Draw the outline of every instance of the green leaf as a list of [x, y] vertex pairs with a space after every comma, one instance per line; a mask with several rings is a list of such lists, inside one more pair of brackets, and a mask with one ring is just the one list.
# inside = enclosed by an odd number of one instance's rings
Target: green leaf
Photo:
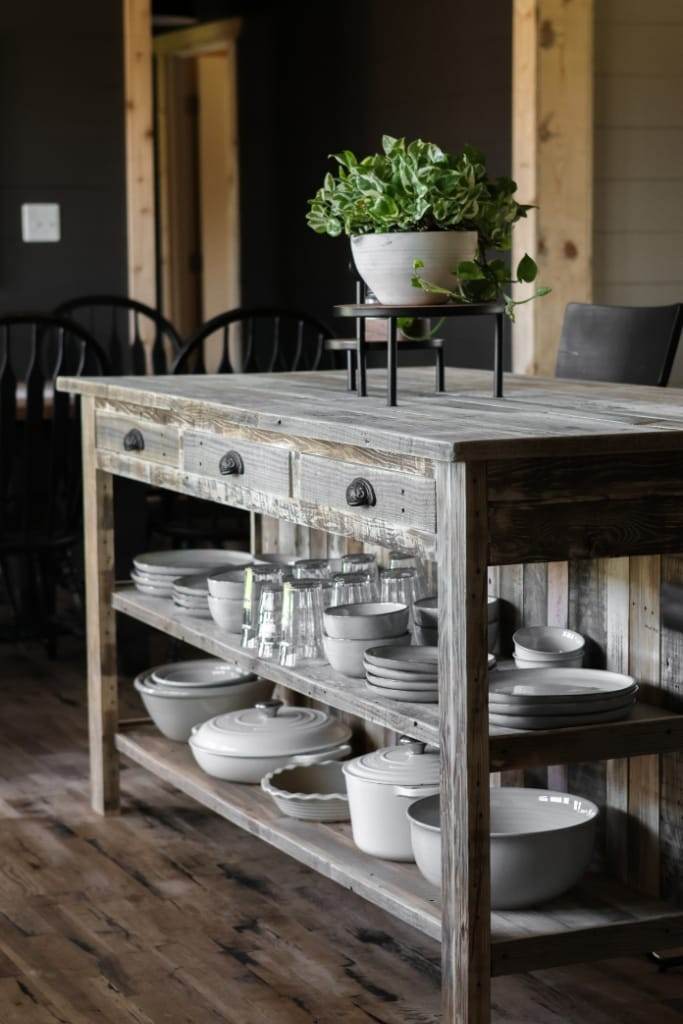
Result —
[[424, 268], [424, 261], [416, 257], [413, 261], [412, 266], [414, 270]]
[[534, 260], [526, 253], [518, 263], [516, 274], [518, 281], [530, 283], [534, 281], [538, 272], [537, 266]]
[[456, 272], [457, 277], [462, 281], [474, 281], [484, 279], [485, 275], [480, 265], [475, 261], [463, 261], [458, 264]]

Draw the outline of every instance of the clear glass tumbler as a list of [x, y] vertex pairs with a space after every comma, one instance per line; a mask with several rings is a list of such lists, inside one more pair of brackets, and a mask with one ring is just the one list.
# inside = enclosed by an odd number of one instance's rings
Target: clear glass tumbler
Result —
[[406, 568], [387, 569], [380, 572], [380, 601], [398, 603], [407, 605], [410, 611], [410, 616], [412, 621], [412, 608], [417, 592], [418, 576], [415, 566]]
[[336, 574], [331, 578], [332, 588], [329, 598], [329, 607], [344, 604], [375, 601], [377, 594], [375, 580], [371, 572], [349, 572]]
[[296, 562], [293, 567], [293, 574], [295, 579], [313, 578], [322, 579], [330, 578], [331, 572], [330, 562], [326, 559], [301, 559]]
[[434, 575], [436, 568], [434, 563], [423, 560], [415, 550], [391, 550], [388, 556], [388, 569], [415, 568], [417, 573], [416, 586], [416, 599], [428, 596], [435, 592], [435, 580]]
[[258, 618], [256, 644], [258, 657], [263, 660], [270, 660], [278, 657], [282, 628], [283, 584], [278, 581], [269, 581], [264, 583], [261, 589], [258, 608]]
[[256, 647], [259, 602], [262, 588], [267, 583], [273, 581], [280, 582], [284, 566], [276, 564], [250, 565], [245, 569], [244, 576], [243, 617], [242, 627], [241, 646], [245, 648], [252, 648]]
[[323, 626], [322, 619], [322, 581], [314, 578], [288, 580], [283, 587], [281, 629], [279, 648], [279, 663], [286, 667], [293, 667], [303, 662], [318, 661], [324, 660], [322, 641]]

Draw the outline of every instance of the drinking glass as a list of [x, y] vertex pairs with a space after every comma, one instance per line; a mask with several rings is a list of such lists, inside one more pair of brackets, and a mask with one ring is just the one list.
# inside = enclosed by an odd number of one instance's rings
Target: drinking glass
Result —
[[412, 621], [412, 607], [417, 591], [417, 571], [415, 567], [395, 569], [387, 569], [380, 572], [380, 601], [407, 605], [410, 611], [410, 616]]
[[329, 606], [335, 606], [343, 604], [366, 602], [372, 602], [376, 598], [375, 582], [371, 573], [367, 572], [336, 573], [332, 578], [332, 590], [329, 596]]
[[244, 573], [243, 620], [242, 626], [241, 647], [252, 648], [256, 647], [259, 602], [262, 588], [266, 583], [274, 581], [280, 582], [284, 566], [276, 564], [246, 566]]
[[295, 562], [293, 569], [293, 574], [295, 579], [313, 578], [322, 579], [330, 578], [331, 572], [330, 562], [326, 559], [302, 559]]
[[270, 660], [277, 657], [281, 638], [282, 624], [283, 584], [278, 581], [268, 581], [262, 585], [259, 599], [256, 644], [258, 657], [263, 660]]
[[279, 663], [286, 667], [293, 667], [305, 661], [322, 661], [324, 657], [322, 645], [322, 581], [314, 578], [288, 580], [283, 586], [281, 630], [279, 649]]
[[341, 564], [341, 573], [349, 573], [362, 571], [371, 573], [375, 578], [378, 572], [378, 568], [375, 554], [363, 553], [357, 553], [355, 554], [347, 554], [342, 557]]
[[416, 578], [415, 599], [421, 598], [435, 592], [435, 586], [430, 567], [436, 568], [434, 563], [423, 561], [415, 550], [391, 550], [388, 556], [388, 569], [415, 568], [417, 574]]

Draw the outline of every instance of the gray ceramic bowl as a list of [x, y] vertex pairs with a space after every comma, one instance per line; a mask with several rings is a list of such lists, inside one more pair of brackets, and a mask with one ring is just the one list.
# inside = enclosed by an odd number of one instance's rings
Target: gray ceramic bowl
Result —
[[369, 646], [376, 647], [388, 645], [397, 646], [408, 646], [411, 641], [410, 633], [406, 632], [402, 636], [382, 638], [343, 639], [323, 635], [323, 645], [326, 658], [335, 671], [354, 678], [361, 678], [365, 677], [364, 652]]
[[344, 604], [328, 608], [324, 612], [325, 631], [328, 637], [342, 639], [359, 639], [380, 640], [392, 637], [398, 637], [405, 633], [408, 628], [409, 610], [406, 605], [396, 603], [366, 602], [367, 603]]
[[[596, 804], [581, 797], [546, 790], [511, 787], [491, 788], [491, 904], [493, 910], [512, 910], [525, 909], [558, 897], [576, 884], [589, 866], [595, 840], [598, 811]], [[428, 797], [411, 804], [407, 811], [416, 863], [423, 876], [438, 888], [441, 883], [441, 843], [439, 801], [437, 797]]]
[[217, 625], [231, 633], [240, 633], [242, 625], [243, 613], [243, 603], [241, 599], [219, 598], [209, 595], [208, 600], [208, 606], [212, 617]]
[[209, 595], [219, 598], [227, 598], [240, 601], [243, 597], [244, 587], [244, 568], [211, 574], [207, 578]]
[[263, 679], [251, 677], [242, 682], [231, 683], [223, 687], [185, 689], [166, 687], [152, 684], [147, 680], [148, 672], [137, 677], [134, 684], [148, 713], [161, 733], [171, 740], [187, 741], [194, 726], [218, 715], [248, 707], [259, 701], [268, 699], [272, 695], [273, 683]]
[[526, 660], [538, 660], [542, 661], [570, 659], [584, 653], [585, 640], [582, 635], [570, 629], [544, 625], [520, 628], [513, 635], [513, 641], [515, 648], [515, 653]]

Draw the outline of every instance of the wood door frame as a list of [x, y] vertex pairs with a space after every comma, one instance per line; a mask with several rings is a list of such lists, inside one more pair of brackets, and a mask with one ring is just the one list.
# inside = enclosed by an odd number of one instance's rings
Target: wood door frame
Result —
[[[526, 251], [539, 263], [539, 283], [552, 287], [551, 295], [519, 307], [513, 329], [513, 371], [553, 376], [562, 320], [567, 301], [592, 301], [593, 256], [594, 0], [513, 0], [512, 176], [519, 185], [519, 201], [537, 206], [513, 230], [513, 266]], [[518, 297], [529, 293], [526, 285]]]
[[[174, 108], [174, 97], [178, 96], [173, 86], [179, 60], [225, 54], [226, 60], [227, 87], [226, 142], [222, 155], [224, 160], [223, 177], [226, 184], [226, 201], [228, 209], [224, 218], [226, 279], [226, 309], [239, 304], [239, 181], [236, 96], [236, 45], [241, 27], [241, 18], [229, 18], [170, 33], [154, 38], [152, 48], [155, 61], [155, 76], [157, 96], [157, 136], [158, 180], [159, 256], [164, 312], [181, 330], [187, 330], [187, 325], [181, 322], [187, 318], [182, 305], [183, 281], [187, 276], [187, 267], [178, 265], [178, 254], [181, 248], [173, 234], [174, 224], [178, 225], [178, 204], [183, 202], [181, 155], [174, 141], [174, 127], [181, 112]], [[174, 302], [174, 294], [179, 296], [178, 302]], [[199, 185], [201, 194], [203, 183], [200, 179]]]

